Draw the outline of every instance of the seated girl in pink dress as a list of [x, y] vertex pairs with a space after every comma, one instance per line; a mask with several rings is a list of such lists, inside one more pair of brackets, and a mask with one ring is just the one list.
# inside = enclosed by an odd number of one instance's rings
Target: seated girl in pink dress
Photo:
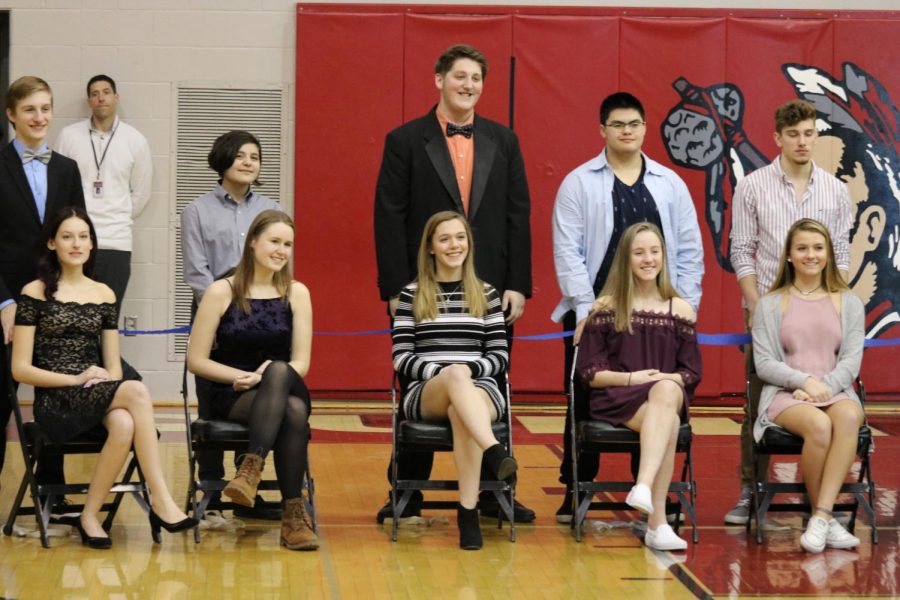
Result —
[[665, 501], [673, 472], [675, 448], [680, 424], [688, 420], [688, 406], [701, 376], [701, 359], [696, 340], [694, 311], [689, 303], [679, 297], [668, 278], [666, 253], [661, 231], [654, 225], [644, 222], [630, 226], [623, 232], [607, 282], [592, 309], [579, 344], [576, 372], [591, 389], [590, 404], [592, 418], [640, 432], [640, 464], [636, 481], [625, 502], [649, 516], [645, 545], [662, 550], [685, 550], [687, 545], [666, 522]]
[[805, 550], [816, 553], [826, 548], [853, 548], [860, 540], [848, 532], [833, 518], [832, 509], [841, 486], [855, 458], [858, 431], [864, 419], [862, 405], [852, 386], [860, 368], [864, 341], [864, 306], [849, 289], [837, 271], [829, 230], [813, 219], [801, 219], [789, 229], [778, 275], [769, 294], [760, 300], [753, 315], [753, 348], [757, 373], [764, 383], [754, 433], [755, 440], [761, 440], [766, 428], [777, 425], [804, 439], [801, 466], [810, 501], [815, 510], [800, 541]]

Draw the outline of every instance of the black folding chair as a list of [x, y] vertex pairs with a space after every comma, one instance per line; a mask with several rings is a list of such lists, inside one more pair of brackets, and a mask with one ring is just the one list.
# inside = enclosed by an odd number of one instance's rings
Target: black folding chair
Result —
[[[49, 548], [48, 528], [51, 523], [72, 524], [72, 519], [56, 519], [50, 514], [57, 501], [73, 495], [85, 495], [90, 483], [39, 483], [36, 478], [36, 462], [43, 453], [47, 451], [65, 456], [83, 454], [100, 454], [108, 434], [101, 425], [62, 444], [53, 444], [36, 422], [24, 420], [11, 376], [8, 391], [14, 415], [25, 467], [24, 474], [3, 531], [6, 536], [12, 535], [14, 524], [18, 516], [34, 515], [43, 547]], [[104, 530], [109, 531], [125, 494], [131, 494], [146, 514], [150, 511], [150, 499], [148, 489], [133, 451], [123, 475], [110, 489], [113, 499], [103, 504], [100, 510], [107, 514], [102, 523]], [[73, 513], [80, 513], [84, 508], [83, 504], [68, 504], [65, 508]], [[32, 506], [22, 506], [26, 492], [30, 492]], [[158, 544], [161, 540], [153, 536]]]
[[[393, 513], [391, 539], [397, 541], [399, 518], [415, 491], [436, 490], [459, 490], [458, 480], [415, 480], [399, 479], [398, 466], [398, 452], [453, 452], [453, 434], [449, 422], [441, 423], [405, 420], [400, 410], [400, 400], [407, 387], [405, 379], [395, 372], [391, 388], [392, 418], [391, 504]], [[479, 490], [492, 492], [496, 498], [500, 509], [497, 515], [498, 530], [502, 528], [504, 514], [510, 525], [510, 542], [516, 542], [514, 515], [515, 481], [511, 485], [503, 481], [481, 479]], [[497, 377], [499, 388], [504, 391], [507, 403], [504, 420], [492, 423], [493, 434], [509, 453], [513, 452], [512, 437], [512, 425], [510, 405], [510, 389], [507, 376]], [[422, 509], [451, 509], [457, 506], [457, 501], [441, 500], [422, 500]]]
[[[242, 453], [246, 452], [249, 441], [249, 431], [246, 425], [224, 420], [198, 418], [192, 420], [189, 403], [188, 370], [185, 362], [182, 385], [182, 393], [186, 432], [186, 442], [190, 474], [186, 510], [190, 510], [198, 521], [202, 520], [212, 498], [221, 493], [228, 482], [220, 479], [199, 479], [197, 453], [206, 449], [215, 449]], [[313, 532], [317, 530], [317, 524], [314, 498], [315, 486], [311, 473], [309, 457], [304, 468], [303, 497], [305, 508], [311, 519]], [[277, 479], [263, 479], [257, 488], [262, 491], [279, 490]], [[222, 509], [233, 510], [242, 506], [220, 498], [219, 505]], [[202, 392], [201, 378], [194, 377], [198, 384], [197, 393], [198, 403], [208, 402]], [[280, 508], [280, 503], [273, 501], [265, 501], [260, 508], [269, 509]], [[199, 525], [194, 531], [194, 541], [200, 543]]]
[[[761, 468], [759, 458], [763, 456], [789, 455], [798, 456], [802, 453], [803, 439], [778, 426], [767, 427], [762, 439], [758, 442], [754, 439], [752, 446], [752, 459], [754, 467], [754, 483], [752, 493], [753, 511], [745, 526], [749, 533], [752, 520], [756, 521], [756, 541], [761, 544], [763, 540], [763, 523], [768, 512], [802, 512], [811, 514], [812, 508], [806, 496], [806, 487], [803, 482], [789, 483], [769, 480], [767, 471]], [[859, 476], [855, 482], [845, 482], [840, 489], [840, 494], [853, 494], [854, 502], [834, 503], [833, 512], [850, 512], [849, 532], [854, 532], [858, 510], [861, 506], [868, 516], [871, 524], [871, 540], [873, 544], [879, 543], [874, 506], [876, 489], [871, 473], [870, 455], [874, 449], [871, 431], [865, 421], [858, 432], [856, 455], [860, 458]], [[773, 502], [776, 494], [803, 494], [804, 501], [798, 502]], [[746, 391], [751, 423], [756, 423], [757, 407], [750, 403], [750, 377], [748, 371]], [[861, 402], [865, 407], [865, 391], [861, 378], [856, 378], [856, 390]]]
[[[572, 441], [573, 518], [571, 524], [577, 541], [581, 542], [583, 523], [589, 510], [633, 510], [626, 502], [612, 499], [594, 500], [596, 493], [627, 492], [635, 485], [633, 481], [579, 480], [577, 464], [580, 453], [621, 454], [640, 454], [640, 434], [625, 427], [615, 426], [601, 421], [585, 420], [575, 422], [573, 417], [573, 424], [567, 433]], [[666, 515], [675, 514], [674, 531], [678, 533], [683, 508], [691, 522], [693, 543], [699, 542], [696, 514], [696, 501], [697, 489], [692, 462], [692, 433], [690, 422], [680, 425], [675, 453], [685, 455], [680, 480], [669, 483], [669, 492], [675, 494], [677, 500], [673, 501], [667, 497], [666, 504]], [[588, 390], [575, 375], [578, 347], [576, 346], [570, 375], [569, 406], [570, 414], [574, 415], [575, 394], [588, 394]]]

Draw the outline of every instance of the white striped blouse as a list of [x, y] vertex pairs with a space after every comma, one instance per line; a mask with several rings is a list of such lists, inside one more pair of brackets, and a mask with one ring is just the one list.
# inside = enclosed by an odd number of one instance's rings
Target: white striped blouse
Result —
[[813, 163], [812, 175], [802, 200], [797, 202], [795, 190], [782, 169], [779, 156], [769, 165], [753, 172], [739, 182], [735, 190], [732, 220], [730, 260], [738, 279], [755, 274], [760, 295], [766, 294], [775, 279], [788, 231], [794, 222], [802, 218], [813, 218], [825, 225], [832, 237], [837, 268], [844, 271], [849, 270], [849, 233], [852, 222], [852, 207], [847, 185]]
[[489, 377], [502, 373], [508, 366], [507, 337], [500, 297], [495, 289], [488, 284], [484, 285], [487, 302], [486, 314], [480, 318], [470, 315], [459, 282], [439, 283], [442, 290], [438, 304], [439, 313], [436, 319], [416, 323], [413, 316], [412, 303], [417, 284], [412, 282], [401, 291], [393, 324], [392, 337], [393, 344], [392, 351], [394, 367], [397, 372], [413, 380], [425, 380], [436, 376], [445, 365], [457, 363], [466, 364], [470, 368], [473, 378]]

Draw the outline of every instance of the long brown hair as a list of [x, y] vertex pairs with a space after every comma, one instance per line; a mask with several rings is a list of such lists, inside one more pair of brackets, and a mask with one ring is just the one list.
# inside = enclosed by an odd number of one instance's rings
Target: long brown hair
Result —
[[826, 246], [826, 264], [821, 276], [821, 285], [827, 292], [832, 293], [849, 290], [848, 286], [838, 272], [835, 257], [832, 240], [828, 229], [821, 223], [813, 219], [805, 218], [797, 221], [792, 225], [787, 234], [777, 275], [769, 291], [773, 292], [782, 289], [786, 290], [793, 284], [795, 277], [795, 271], [793, 263], [789, 261], [790, 251], [795, 236], [799, 231], [817, 233], [824, 237]]
[[413, 314], [416, 322], [435, 319], [438, 314], [438, 296], [440, 289], [436, 279], [436, 258], [430, 251], [435, 231], [440, 224], [455, 219], [462, 223], [466, 233], [468, 242], [468, 251], [462, 266], [462, 280], [461, 287], [470, 315], [481, 318], [486, 312], [486, 302], [483, 283], [476, 275], [474, 265], [474, 242], [470, 225], [462, 215], [453, 211], [443, 211], [433, 215], [426, 223], [420, 243], [417, 261], [418, 274], [417, 281], [418, 285], [413, 299]]
[[656, 278], [657, 288], [663, 300], [680, 297], [669, 280], [666, 247], [662, 233], [656, 225], [648, 222], [640, 222], [630, 226], [622, 233], [609, 275], [600, 295], [611, 298], [615, 315], [614, 326], [616, 331], [632, 333], [631, 317], [634, 301], [635, 277], [631, 268], [631, 247], [637, 235], [643, 232], [652, 232], [660, 242], [662, 254], [660, 270]]
[[[294, 223], [286, 213], [275, 210], [265, 210], [258, 214], [249, 227], [242, 255], [240, 261], [235, 269], [233, 283], [234, 295], [232, 302], [247, 315], [252, 311], [248, 296], [249, 287], [254, 278], [255, 264], [252, 242], [256, 240], [272, 225], [282, 222], [294, 230]], [[292, 278], [290, 264], [286, 263], [281, 270], [274, 274], [273, 283], [280, 296], [286, 303], [289, 299]]]
[[89, 216], [85, 210], [76, 206], [67, 206], [58, 211], [45, 221], [43, 232], [44, 244], [37, 262], [37, 272], [38, 278], [44, 285], [46, 298], [50, 299], [55, 298], [62, 269], [56, 250], [49, 249], [47, 242], [55, 239], [59, 229], [64, 222], [71, 218], [76, 218], [87, 224], [92, 247], [89, 253], [89, 257], [83, 266], [83, 272], [88, 278], [92, 277], [96, 254], [98, 247], [98, 240], [94, 226]]

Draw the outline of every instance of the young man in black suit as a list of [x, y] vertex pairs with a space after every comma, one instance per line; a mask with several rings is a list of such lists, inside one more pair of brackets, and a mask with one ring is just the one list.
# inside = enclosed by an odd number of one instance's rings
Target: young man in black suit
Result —
[[[84, 209], [85, 205], [78, 166], [74, 161], [48, 149], [46, 140], [52, 118], [52, 91], [45, 81], [37, 77], [24, 76], [11, 83], [5, 97], [6, 115], [15, 130], [15, 139], [0, 151], [0, 318], [5, 346], [12, 342], [17, 299], [23, 286], [36, 278], [36, 263], [43, 237], [42, 226], [45, 219], [66, 206], [74, 205]], [[11, 399], [9, 395], [9, 365], [5, 357], [0, 364], [0, 471], [5, 458], [6, 442], [6, 428], [11, 412]], [[62, 455], [42, 456], [37, 469], [37, 480], [47, 483], [64, 481]]]
[[[387, 134], [375, 197], [374, 224], [380, 295], [393, 317], [399, 291], [416, 277], [417, 252], [425, 222], [437, 211], [453, 210], [465, 215], [472, 228], [476, 250], [475, 261], [478, 276], [496, 288], [501, 295], [508, 327], [523, 315], [526, 298], [531, 296], [531, 266], [530, 201], [524, 165], [517, 136], [503, 125], [476, 115], [475, 108], [482, 91], [488, 63], [480, 51], [468, 45], [455, 45], [438, 57], [433, 80], [440, 95], [438, 104], [425, 115], [401, 126]], [[430, 472], [434, 455], [417, 453], [400, 457], [401, 478], [427, 479]], [[534, 520], [534, 512], [517, 503], [515, 517], [520, 523]], [[496, 503], [492, 494], [482, 494], [479, 504], [482, 511], [495, 512]], [[415, 494], [403, 516], [417, 516], [420, 512], [421, 494]], [[391, 507], [389, 501], [377, 514], [378, 523], [390, 515]]]

